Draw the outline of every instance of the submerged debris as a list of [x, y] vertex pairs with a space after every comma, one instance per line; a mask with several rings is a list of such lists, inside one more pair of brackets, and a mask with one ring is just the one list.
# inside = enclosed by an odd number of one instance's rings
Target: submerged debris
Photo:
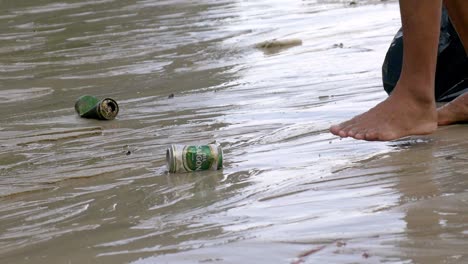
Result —
[[320, 251], [326, 247], [327, 246], [323, 245], [316, 248], [311, 249], [302, 253], [296, 258], [293, 260], [291, 264], [299, 264], [304, 262], [306, 257], [310, 256], [311, 255]]
[[348, 244], [344, 241], [337, 241], [336, 244], [337, 247], [342, 247], [347, 245]]
[[261, 42], [255, 45], [255, 47], [260, 49], [279, 48], [284, 48], [289, 47], [302, 45], [302, 40], [300, 39], [295, 38], [291, 39], [274, 39]]
[[338, 43], [340, 44], [333, 44], [333, 47], [336, 48], [343, 48], [344, 46], [344, 44], [342, 43]]
[[321, 95], [323, 96], [318, 96], [318, 99], [321, 100], [325, 100], [336, 97], [333, 95]]

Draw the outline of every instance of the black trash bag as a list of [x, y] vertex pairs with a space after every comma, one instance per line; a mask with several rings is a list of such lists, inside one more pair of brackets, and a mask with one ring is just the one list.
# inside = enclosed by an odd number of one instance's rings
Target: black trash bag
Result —
[[[442, 14], [441, 31], [438, 52], [438, 60], [436, 69], [435, 90], [435, 97], [437, 102], [445, 102], [450, 101], [462, 94], [468, 92], [468, 59], [463, 46], [451, 22], [445, 9]], [[392, 92], [400, 76], [402, 67], [403, 53], [403, 33], [401, 28], [395, 36], [387, 53], [382, 67], [383, 79], [383, 84], [385, 91], [389, 94]]]

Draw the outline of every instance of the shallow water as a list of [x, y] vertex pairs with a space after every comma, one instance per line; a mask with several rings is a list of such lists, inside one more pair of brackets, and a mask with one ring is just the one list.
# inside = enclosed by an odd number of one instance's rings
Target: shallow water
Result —
[[[338, 139], [327, 132], [328, 126], [368, 109], [386, 96], [381, 87], [380, 66], [390, 42], [400, 25], [398, 6], [395, 2], [371, 1], [350, 7], [345, 1], [244, 1], [111, 0], [89, 1], [0, 1], [0, 231], [0, 254], [3, 263], [461, 263], [468, 263], [468, 155], [467, 126], [463, 125], [442, 128], [431, 136], [409, 138], [393, 142], [361, 142]], [[206, 144], [215, 141], [222, 144], [225, 155], [225, 167], [222, 171], [185, 174], [167, 174], [165, 166], [165, 150], [168, 144]], [[82, 94], [111, 97], [119, 102], [121, 112], [115, 121], [104, 122], [78, 118], [73, 109], [74, 101]], [[254, 44], [274, 38], [300, 38], [302, 46], [265, 51], [254, 48]]]

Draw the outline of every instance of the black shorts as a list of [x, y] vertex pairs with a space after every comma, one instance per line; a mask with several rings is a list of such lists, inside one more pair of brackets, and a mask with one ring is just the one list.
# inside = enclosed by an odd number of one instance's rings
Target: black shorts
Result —
[[[468, 92], [468, 59], [462, 43], [449, 19], [447, 12], [443, 10], [441, 25], [441, 30], [438, 53], [438, 58], [436, 71], [435, 88], [435, 97], [438, 102], [450, 101], [462, 94]], [[390, 94], [394, 88], [400, 76], [403, 58], [403, 33], [401, 28], [394, 38], [388, 51], [385, 58], [382, 69], [383, 76], [383, 83], [385, 91]]]

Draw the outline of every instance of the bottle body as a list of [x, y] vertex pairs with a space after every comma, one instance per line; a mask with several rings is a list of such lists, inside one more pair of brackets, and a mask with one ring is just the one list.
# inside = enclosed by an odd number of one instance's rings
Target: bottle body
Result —
[[75, 104], [75, 108], [76, 112], [81, 116], [79, 117], [96, 119], [103, 120], [110, 120], [114, 119], [117, 115], [119, 111], [118, 105], [116, 101], [110, 98], [105, 98], [101, 100], [93, 96], [86, 95], [79, 97]]
[[209, 170], [220, 170], [223, 166], [223, 152], [220, 146], [216, 144], [200, 145], [176, 145], [172, 144], [166, 151], [166, 159], [168, 171], [173, 173], [178, 172], [185, 172]]

